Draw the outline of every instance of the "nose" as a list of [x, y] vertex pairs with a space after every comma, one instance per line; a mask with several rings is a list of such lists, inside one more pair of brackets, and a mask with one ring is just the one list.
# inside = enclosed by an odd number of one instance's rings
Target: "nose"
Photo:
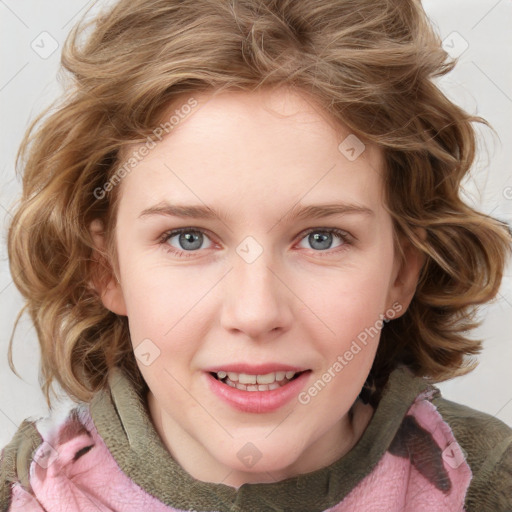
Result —
[[281, 334], [289, 329], [292, 324], [291, 300], [293, 296], [286, 285], [286, 280], [282, 271], [274, 270], [277, 266], [272, 260], [270, 252], [265, 251], [254, 261], [248, 262], [237, 253], [233, 254], [233, 268], [226, 277], [224, 281], [221, 321], [222, 327], [231, 333], [242, 333], [252, 340], [264, 341]]

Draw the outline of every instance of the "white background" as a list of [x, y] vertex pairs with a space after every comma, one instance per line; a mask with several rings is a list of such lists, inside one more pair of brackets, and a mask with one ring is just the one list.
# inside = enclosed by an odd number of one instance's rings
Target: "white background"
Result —
[[[39, 348], [34, 328], [25, 314], [19, 325], [14, 342], [14, 360], [22, 379], [12, 374], [7, 363], [7, 348], [16, 315], [22, 305], [21, 297], [12, 282], [8, 267], [5, 241], [9, 212], [20, 191], [20, 178], [15, 176], [14, 165], [15, 154], [28, 123], [60, 93], [57, 77], [62, 44], [71, 27], [90, 4], [82, 0], [0, 0], [0, 114], [1, 126], [0, 149], [0, 216], [2, 235], [0, 242], [0, 447], [8, 442], [23, 418], [45, 415], [47, 411], [38, 383]], [[512, 67], [510, 53], [512, 46], [512, 2], [504, 0], [425, 0], [424, 6], [450, 52], [460, 54], [458, 65], [448, 78], [442, 78], [440, 85], [450, 98], [471, 112], [485, 117], [497, 131], [499, 138], [483, 132], [479, 158], [465, 186], [467, 200], [485, 212], [508, 221], [512, 222], [512, 174], [510, 168], [512, 157], [511, 131], [512, 125]], [[485, 340], [479, 367], [469, 375], [439, 385], [445, 397], [494, 415], [512, 426], [512, 344], [511, 340], [512, 292], [512, 273], [509, 266], [497, 301], [481, 311], [485, 322], [474, 335]]]

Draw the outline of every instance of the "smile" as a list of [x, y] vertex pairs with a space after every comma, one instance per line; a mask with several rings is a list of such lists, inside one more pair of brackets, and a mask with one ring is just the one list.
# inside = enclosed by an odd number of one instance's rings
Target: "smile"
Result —
[[311, 370], [302, 370], [296, 371], [292, 370], [256, 373], [239, 372], [222, 370], [204, 372], [210, 391], [223, 402], [240, 411], [254, 413], [269, 413], [277, 410], [293, 400], [306, 386], [306, 382], [311, 374]]
[[271, 391], [279, 388], [285, 385], [294, 379], [302, 372], [288, 371], [281, 371], [258, 375], [243, 373], [220, 371], [212, 374], [218, 380], [234, 388], [244, 391], [254, 392], [257, 391]]

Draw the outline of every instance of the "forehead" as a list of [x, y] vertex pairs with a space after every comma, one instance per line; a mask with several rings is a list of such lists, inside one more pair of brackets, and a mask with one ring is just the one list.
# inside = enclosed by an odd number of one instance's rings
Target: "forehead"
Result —
[[[291, 205], [307, 195], [307, 199], [318, 200], [356, 199], [376, 203], [382, 198], [382, 151], [374, 145], [362, 142], [344, 125], [335, 121], [308, 95], [282, 88], [252, 92], [196, 93], [182, 96], [165, 110], [160, 127], [172, 127], [161, 135], [163, 139], [145, 153], [122, 181], [122, 195], [128, 194], [142, 209], [149, 201], [184, 199], [197, 203], [199, 198], [209, 205], [208, 197], [214, 197], [216, 201], [247, 207], [257, 199], [259, 207], [281, 202]], [[124, 164], [145, 145], [139, 144], [126, 148], [122, 155]]]

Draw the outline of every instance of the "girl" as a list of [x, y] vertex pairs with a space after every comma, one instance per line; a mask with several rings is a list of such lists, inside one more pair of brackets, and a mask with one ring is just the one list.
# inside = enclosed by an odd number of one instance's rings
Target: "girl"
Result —
[[75, 80], [60, 107], [31, 127], [19, 151], [24, 162], [23, 195], [9, 229], [10, 268], [36, 328], [42, 351], [43, 389], [49, 404], [54, 381], [77, 402], [66, 416], [25, 422], [2, 452], [0, 504], [7, 511], [369, 511], [503, 511], [512, 509], [512, 430], [498, 419], [444, 399], [433, 384], [470, 371], [464, 357], [479, 353], [481, 343], [469, 338], [476, 309], [496, 296], [512, 238], [505, 224], [468, 207], [458, 194], [475, 155], [474, 118], [449, 101], [432, 82], [453, 68], [416, 0], [239, 0], [122, 0], [88, 26], [77, 25], [63, 49], [63, 64]]

